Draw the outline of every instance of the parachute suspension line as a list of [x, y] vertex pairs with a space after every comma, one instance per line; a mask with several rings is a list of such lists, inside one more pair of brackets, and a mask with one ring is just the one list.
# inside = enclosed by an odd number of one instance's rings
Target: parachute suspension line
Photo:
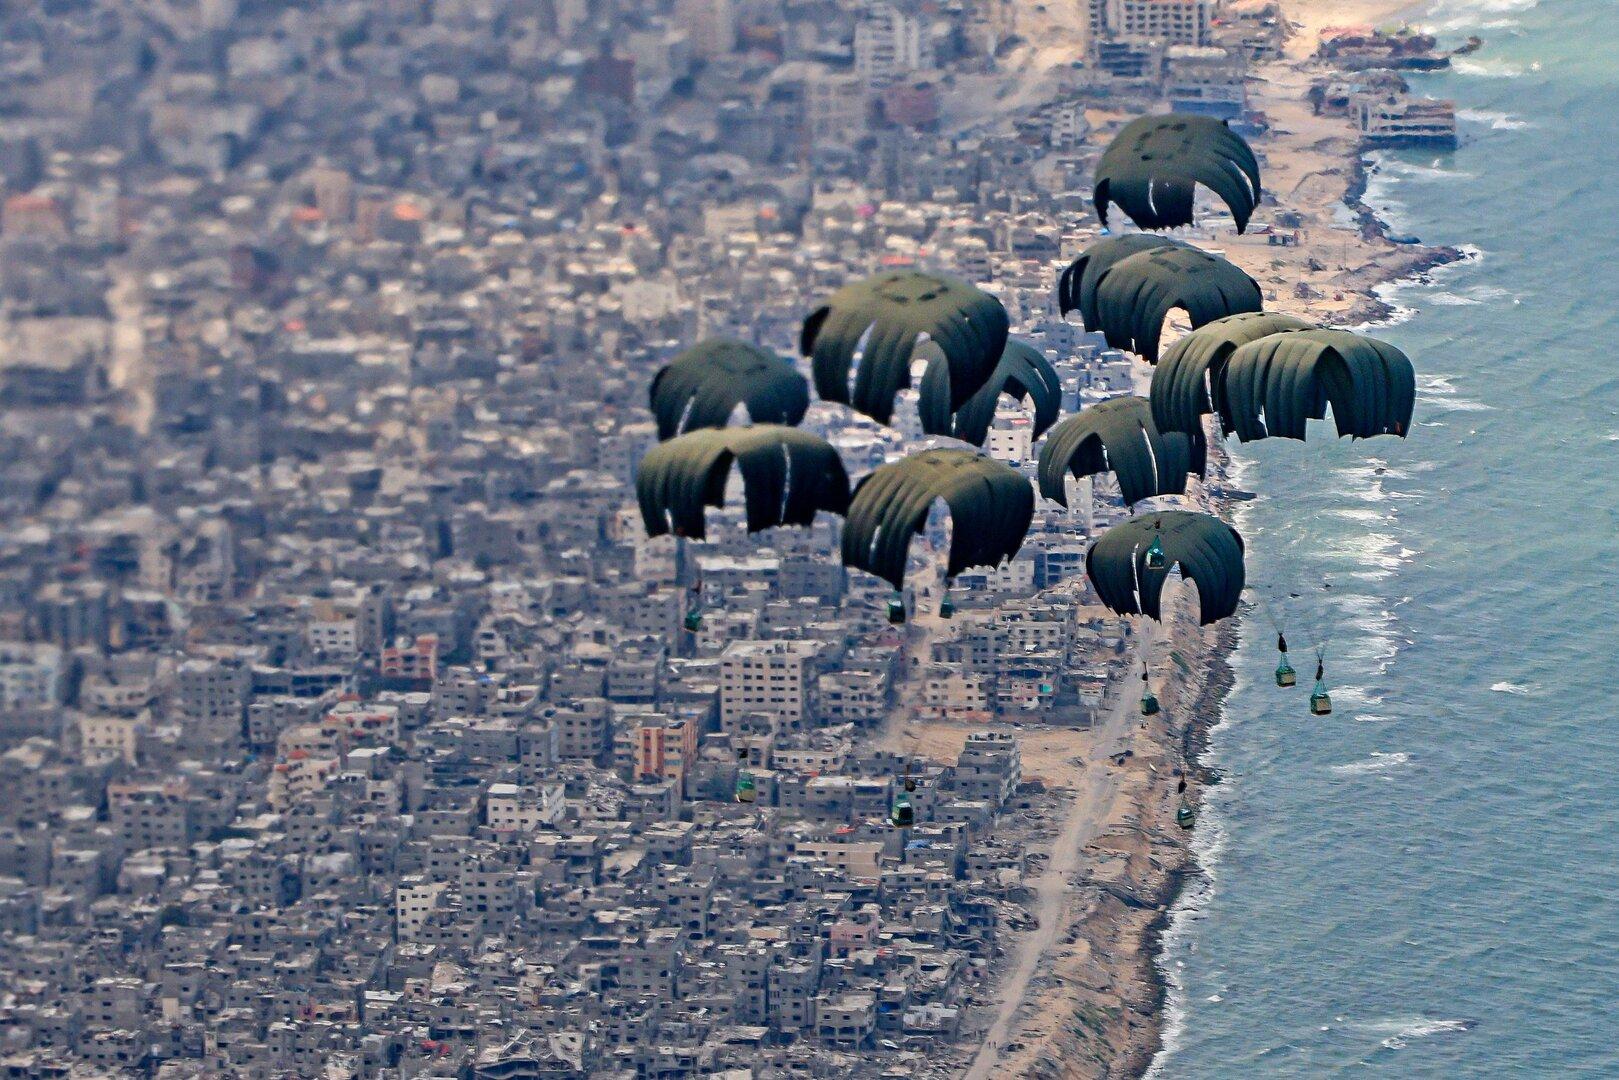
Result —
[[[890, 820], [894, 827], [903, 830], [908, 830], [914, 825], [915, 813], [912, 797], [917, 788], [916, 782], [911, 776], [911, 759], [907, 757], [904, 766], [901, 792], [896, 794], [891, 810]], [[902, 860], [904, 856], [902, 839]]]
[[1291, 687], [1297, 685], [1297, 673], [1290, 663], [1288, 655], [1288, 647], [1285, 635], [1278, 629], [1277, 646], [1279, 654], [1279, 661], [1274, 673], [1276, 685], [1283, 688]]
[[1161, 709], [1160, 703], [1151, 690], [1149, 679], [1149, 670], [1145, 659], [1143, 659], [1141, 675], [1142, 685], [1142, 695], [1140, 701], [1140, 711], [1143, 716], [1149, 716], [1156, 715]]
[[1190, 768], [1184, 741], [1177, 743], [1177, 751], [1180, 762], [1180, 779], [1177, 786], [1178, 804], [1175, 817], [1176, 823], [1180, 828], [1189, 830], [1195, 825], [1196, 813], [1190, 803], [1187, 791]]
[[1155, 523], [1153, 539], [1145, 554], [1144, 565], [1147, 570], [1154, 571], [1167, 571], [1168, 562], [1166, 553], [1161, 542], [1161, 523]]
[[[1312, 645], [1317, 653], [1319, 659], [1324, 657], [1336, 633], [1327, 615], [1327, 606], [1324, 599], [1314, 607], [1314, 616], [1312, 620]], [[1323, 592], [1330, 591], [1332, 587], [1330, 581], [1323, 579], [1321, 586]]]
[[1277, 633], [1279, 637], [1283, 635], [1282, 620], [1278, 618], [1276, 607], [1271, 604], [1265, 597], [1260, 586], [1254, 586], [1255, 605]]
[[753, 773], [746, 766], [749, 756], [748, 748], [739, 745], [737, 749], [737, 758], [739, 765], [735, 783], [734, 796], [736, 802], [740, 804], [754, 804], [757, 799], [756, 783]]
[[[701, 627], [703, 613], [701, 571], [694, 574], [692, 581], [688, 588], [686, 611], [683, 620], [683, 626], [686, 631], [695, 634]], [[682, 556], [684, 553], [684, 540], [680, 541]]]
[[1283, 688], [1295, 686], [1297, 682], [1297, 674], [1290, 662], [1288, 654], [1289, 650], [1282, 619], [1278, 618], [1277, 609], [1279, 601], [1275, 607], [1265, 597], [1265, 586], [1256, 584], [1254, 588], [1255, 605], [1265, 617], [1277, 635], [1277, 648], [1279, 659], [1274, 675], [1276, 685]]
[[1332, 712], [1332, 705], [1325, 681], [1324, 664], [1325, 646], [1319, 646], [1317, 650], [1317, 664], [1315, 685], [1310, 700], [1310, 710], [1313, 715], [1321, 716], [1328, 715]]

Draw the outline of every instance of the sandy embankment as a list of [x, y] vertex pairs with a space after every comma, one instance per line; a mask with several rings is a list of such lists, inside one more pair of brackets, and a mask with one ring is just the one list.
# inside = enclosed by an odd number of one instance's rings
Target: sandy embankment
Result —
[[[1201, 746], [1230, 682], [1228, 659], [1236, 628], [1199, 629], [1183, 608], [1162, 648], [1179, 659], [1155, 665], [1164, 713], [1143, 725], [1132, 718], [1122, 733], [1114, 710], [1095, 733], [1024, 733], [1026, 762], [1062, 791], [1056, 846], [1079, 839], [1079, 852], [1051, 851], [1046, 874], [1035, 878], [1033, 909], [1056, 911], [1059, 925], [1041, 927], [1018, 938], [1001, 979], [991, 1035], [1000, 1045], [977, 1047], [965, 1075], [971, 1080], [1009, 1076], [1081, 1078], [1141, 1075], [1160, 1046], [1165, 988], [1154, 962], [1157, 940], [1185, 875], [1196, 871], [1187, 834], [1173, 826], [1177, 766]], [[1357, 136], [1344, 118], [1314, 116], [1305, 98], [1316, 69], [1306, 61], [1320, 30], [1333, 25], [1399, 26], [1411, 5], [1387, 0], [1290, 0], [1284, 7], [1300, 29], [1288, 59], [1259, 68], [1252, 90], [1253, 105], [1270, 116], [1272, 131], [1256, 145], [1264, 160], [1265, 186], [1277, 204], [1260, 210], [1259, 222], [1291, 221], [1299, 236], [1295, 246], [1272, 246], [1266, 237], [1225, 235], [1199, 241], [1222, 249], [1265, 287], [1267, 307], [1338, 326], [1378, 319], [1386, 312], [1373, 288], [1459, 257], [1457, 252], [1391, 243], [1369, 211], [1356, 206], [1365, 181]], [[927, 751], [946, 749], [961, 736], [929, 724], [920, 735]], [[1059, 903], [1051, 904], [1053, 871], [1062, 885]], [[1196, 801], [1203, 780], [1194, 763], [1192, 798]], [[1133, 705], [1132, 687], [1117, 689]]]

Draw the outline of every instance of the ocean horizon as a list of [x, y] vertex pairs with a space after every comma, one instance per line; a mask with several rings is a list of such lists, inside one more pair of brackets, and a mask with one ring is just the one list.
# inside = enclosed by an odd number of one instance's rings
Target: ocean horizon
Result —
[[[1375, 154], [1365, 200], [1397, 233], [1463, 249], [1467, 259], [1381, 290], [1395, 315], [1367, 331], [1405, 349], [1418, 367], [1419, 397], [1409, 440], [1333, 441], [1323, 425], [1307, 446], [1269, 441], [1234, 449], [1234, 478], [1261, 495], [1236, 511], [1250, 546], [1250, 579], [1267, 602], [1244, 614], [1231, 691], [1203, 761], [1218, 772], [1193, 841], [1203, 872], [1189, 883], [1166, 931], [1160, 963], [1171, 988], [1164, 1045], [1151, 1074], [1164, 1077], [1315, 1076], [1367, 1071], [1396, 1076], [1619, 1075], [1612, 1010], [1619, 991], [1619, 861], [1612, 856], [1619, 806], [1609, 797], [1619, 761], [1605, 704], [1619, 605], [1606, 573], [1619, 549], [1614, 527], [1619, 459], [1619, 381], [1605, 347], [1619, 335], [1619, 269], [1607, 249], [1619, 203], [1619, 23], [1610, 0], [1490, 0], [1434, 3], [1415, 19], [1452, 44], [1478, 33], [1486, 44], [1445, 72], [1410, 76], [1414, 93], [1456, 100], [1462, 140], [1457, 151], [1405, 150]], [[1305, 700], [1319, 643], [1336, 712], [1312, 718]], [[1301, 688], [1280, 691], [1271, 680], [1277, 628], [1287, 631]]]

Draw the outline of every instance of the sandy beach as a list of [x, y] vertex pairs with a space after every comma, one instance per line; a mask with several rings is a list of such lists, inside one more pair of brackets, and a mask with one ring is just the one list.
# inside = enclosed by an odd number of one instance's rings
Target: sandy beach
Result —
[[[1166, 988], [1154, 962], [1158, 939], [1185, 877], [1197, 871], [1189, 834], [1175, 826], [1176, 788], [1183, 763], [1189, 763], [1194, 804], [1207, 780], [1195, 762], [1231, 681], [1227, 658], [1236, 641], [1236, 627], [1199, 628], [1183, 601], [1150, 645], [1163, 714], [1143, 722], [1137, 712], [1134, 679], [1120, 679], [1093, 729], [1022, 732], [1026, 775], [1041, 776], [1057, 795], [1057, 808], [1030, 879], [1026, 906], [1036, 925], [1015, 938], [994, 986], [982, 1041], [960, 1065], [967, 1080], [1012, 1076], [1076, 1078], [1138, 1076], [1147, 1071], [1161, 1043]], [[1197, 242], [1219, 249], [1263, 284], [1267, 307], [1333, 325], [1355, 325], [1387, 314], [1374, 288], [1459, 257], [1459, 252], [1391, 242], [1380, 223], [1358, 201], [1365, 182], [1358, 137], [1345, 118], [1315, 116], [1306, 98], [1311, 79], [1322, 70], [1309, 60], [1322, 29], [1344, 26], [1400, 27], [1413, 6], [1389, 0], [1287, 0], [1283, 7], [1296, 28], [1286, 59], [1257, 67], [1250, 90], [1252, 107], [1268, 116], [1272, 130], [1255, 144], [1273, 204], [1265, 206], [1256, 220], [1273, 223], [1285, 215], [1298, 235], [1297, 245], [1273, 246], [1264, 235], [1193, 236]], [[924, 723], [907, 728], [904, 739], [918, 753], [938, 759], [955, 752], [969, 729], [962, 725]], [[1223, 456], [1212, 462], [1211, 480], [1223, 474]], [[1049, 42], [1035, 56], [1049, 61]]]
[[1322, 31], [1334, 28], [1351, 27], [1396, 28], [1413, 19], [1422, 5], [1403, 0], [1282, 0], [1282, 7], [1296, 31], [1290, 43], [1289, 54], [1302, 60], [1311, 54]]

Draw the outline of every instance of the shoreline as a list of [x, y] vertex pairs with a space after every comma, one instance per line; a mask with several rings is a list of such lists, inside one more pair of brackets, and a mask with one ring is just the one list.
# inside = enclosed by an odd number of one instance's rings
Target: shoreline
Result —
[[[1011, 1042], [993, 1055], [1000, 1075], [1061, 1078], [1147, 1076], [1162, 1053], [1174, 988], [1162, 963], [1163, 939], [1187, 890], [1204, 871], [1193, 846], [1197, 832], [1174, 827], [1176, 770], [1151, 766], [1183, 759], [1190, 782], [1187, 797], [1201, 815], [1206, 788], [1222, 779], [1203, 760], [1235, 677], [1231, 662], [1244, 629], [1239, 616], [1203, 632], [1180, 613], [1170, 636], [1180, 668], [1169, 667], [1157, 688], [1165, 712], [1131, 731], [1134, 764], [1118, 764], [1119, 789], [1096, 837], [1079, 852], [1057, 938], [1062, 944], [1041, 955], [1038, 974], [1017, 1009]], [[1418, 11], [1411, 3], [1382, 0], [1329, 4], [1319, 0], [1284, 0], [1286, 15], [1301, 27], [1284, 58], [1255, 68], [1253, 106], [1271, 118], [1272, 130], [1255, 145], [1265, 159], [1267, 189], [1276, 199], [1270, 213], [1292, 212], [1300, 222], [1298, 244], [1281, 249], [1236, 236], [1205, 237], [1263, 284], [1294, 287], [1291, 294], [1267, 287], [1267, 306], [1329, 325], [1383, 324], [1398, 311], [1378, 290], [1468, 258], [1465, 250], [1391, 240], [1389, 226], [1365, 200], [1372, 173], [1368, 153], [1343, 117], [1314, 116], [1304, 98], [1311, 76], [1322, 70], [1307, 59], [1321, 27], [1349, 23], [1385, 24]], [[1210, 481], [1225, 481], [1232, 459], [1222, 443], [1211, 444]], [[1212, 509], [1228, 518], [1233, 503], [1208, 497]]]
[[[1364, 242], [1394, 250], [1392, 259], [1373, 254], [1346, 268], [1333, 282], [1353, 299], [1339, 321], [1345, 326], [1386, 324], [1399, 310], [1380, 293], [1383, 288], [1424, 278], [1430, 271], [1470, 259], [1468, 252], [1454, 246], [1396, 242], [1390, 238], [1390, 226], [1365, 199], [1373, 172], [1369, 151], [1356, 142], [1346, 155], [1350, 176], [1338, 202], [1351, 213]], [[1155, 995], [1150, 1036], [1123, 1048], [1119, 1062], [1123, 1076], [1151, 1076], [1165, 1047], [1164, 1039], [1174, 987], [1163, 964], [1163, 940], [1192, 880], [1205, 872], [1191, 844], [1196, 831], [1180, 845], [1185, 859], [1168, 873], [1163, 908], [1147, 930], [1147, 947], [1151, 957], [1149, 978]], [[1232, 661], [1243, 627], [1240, 614], [1226, 627], [1212, 662], [1214, 669], [1187, 727], [1189, 772], [1195, 777], [1191, 798], [1201, 815], [1206, 787], [1222, 781], [1217, 772], [1203, 761], [1214, 731], [1224, 720], [1225, 701], [1234, 684]], [[1375, 22], [1415, 16], [1425, 5], [1367, 0], [1353, 9], [1358, 21]], [[1302, 43], [1311, 52], [1326, 21], [1306, 19], [1290, 45], [1289, 56], [1264, 66], [1257, 75], [1284, 66], [1297, 70], [1307, 63], [1292, 48]], [[1283, 0], [1283, 10], [1291, 20], [1301, 12], [1318, 16], [1327, 10], [1344, 11], [1320, 0]], [[1266, 111], [1279, 102], [1262, 93], [1256, 97]], [[1222, 469], [1230, 462], [1223, 445], [1218, 455]], [[1280, 199], [1278, 208], [1299, 209]]]

